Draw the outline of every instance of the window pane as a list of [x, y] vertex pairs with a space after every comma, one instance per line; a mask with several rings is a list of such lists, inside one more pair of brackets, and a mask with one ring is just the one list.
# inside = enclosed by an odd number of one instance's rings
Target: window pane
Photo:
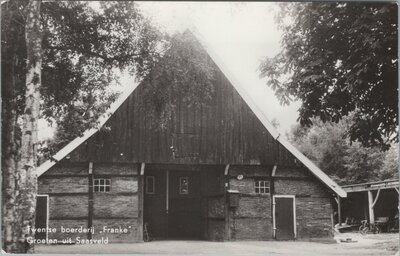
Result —
[[106, 181], [106, 185], [110, 185], [111, 184], [111, 180], [109, 179], [104, 180]]
[[100, 190], [98, 191], [103, 192], [104, 192], [104, 186], [100, 186]]
[[146, 179], [146, 193], [151, 194], [155, 193], [154, 192], [154, 176], [147, 176]]
[[94, 186], [94, 191], [97, 192], [99, 191], [99, 187], [98, 186]]
[[189, 194], [189, 182], [188, 177], [180, 177], [179, 195], [180, 194]]
[[255, 182], [254, 180], [255, 193], [260, 194], [269, 194], [270, 192], [270, 182], [267, 180], [256, 180]]
[[106, 192], [109, 192], [110, 190], [110, 186], [106, 186], [105, 189]]
[[99, 184], [99, 180], [98, 179], [94, 179], [94, 185], [98, 185]]
[[100, 185], [104, 185], [104, 179], [100, 179]]

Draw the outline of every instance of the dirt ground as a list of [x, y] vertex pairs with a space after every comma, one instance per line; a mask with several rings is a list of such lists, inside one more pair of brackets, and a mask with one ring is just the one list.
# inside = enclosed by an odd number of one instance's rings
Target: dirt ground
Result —
[[[362, 235], [358, 233], [345, 233], [334, 236], [337, 243], [298, 241], [246, 241], [224, 242], [192, 241], [154, 241], [145, 243], [123, 244], [83, 245], [37, 245], [35, 252], [45, 254], [49, 253], [56, 254], [70, 253], [79, 254], [112, 254], [159, 255], [265, 255], [311, 255], [309, 256], [332, 255], [377, 255], [381, 256], [388, 255], [394, 256], [399, 249], [399, 234], [395, 233], [373, 235], [373, 234]], [[340, 242], [340, 240], [344, 240], [349, 242]]]

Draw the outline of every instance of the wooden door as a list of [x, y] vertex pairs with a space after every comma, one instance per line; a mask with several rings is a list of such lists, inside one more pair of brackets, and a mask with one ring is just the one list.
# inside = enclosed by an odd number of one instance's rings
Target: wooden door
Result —
[[294, 218], [295, 220], [294, 211], [294, 197], [274, 197], [275, 205], [275, 226], [276, 230], [275, 237], [278, 240], [290, 240], [295, 238], [295, 227]]
[[169, 188], [169, 212], [168, 216], [169, 224], [169, 238], [194, 239], [199, 239], [201, 236], [201, 210], [200, 173], [197, 171], [179, 171], [169, 171], [169, 179], [170, 183]]
[[147, 224], [148, 231], [151, 238], [167, 238], [168, 234], [168, 227], [166, 205], [166, 190], [167, 186], [166, 171], [156, 170], [146, 170], [144, 178], [144, 218], [143, 222]]
[[[38, 195], [37, 197], [37, 201], [35, 223], [35, 228], [40, 229], [47, 229], [48, 223], [48, 196]], [[47, 237], [47, 232], [36, 232], [35, 234], [35, 238], [38, 239], [46, 239]]]

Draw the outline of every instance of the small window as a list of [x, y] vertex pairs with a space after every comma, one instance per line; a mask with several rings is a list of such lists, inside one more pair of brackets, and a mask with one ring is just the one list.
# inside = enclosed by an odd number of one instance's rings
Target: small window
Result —
[[188, 177], [180, 177], [179, 182], [179, 194], [189, 194], [189, 181]]
[[255, 193], [258, 194], [269, 194], [270, 192], [270, 182], [266, 180], [259, 180], [255, 181]]
[[153, 176], [146, 176], [146, 194], [155, 194], [155, 177]]
[[93, 181], [93, 186], [94, 192], [110, 192], [111, 186], [111, 179], [103, 178], [95, 178]]

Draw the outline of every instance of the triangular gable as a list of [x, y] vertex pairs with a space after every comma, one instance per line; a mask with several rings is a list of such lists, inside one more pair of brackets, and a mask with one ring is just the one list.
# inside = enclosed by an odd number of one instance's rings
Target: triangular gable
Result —
[[[265, 113], [246, 92], [244, 88], [224, 64], [224, 63], [206, 42], [207, 42], [195, 28], [191, 28], [190, 30], [217, 66], [223, 73], [252, 111], [271, 135], [274, 139], [278, 141], [301, 162], [322, 182], [338, 195], [345, 198], [347, 195], [345, 191], [314, 164], [305, 156], [280, 135], [269, 121]], [[138, 85], [136, 84], [127, 88], [117, 101], [113, 103], [109, 109], [99, 120], [99, 125], [84, 132], [83, 136], [76, 138], [55, 154], [51, 160], [48, 160], [36, 169], [36, 174], [38, 177], [44, 173], [70, 153], [94, 134], [103, 126], [110, 117], [124, 102], [128, 98]]]

